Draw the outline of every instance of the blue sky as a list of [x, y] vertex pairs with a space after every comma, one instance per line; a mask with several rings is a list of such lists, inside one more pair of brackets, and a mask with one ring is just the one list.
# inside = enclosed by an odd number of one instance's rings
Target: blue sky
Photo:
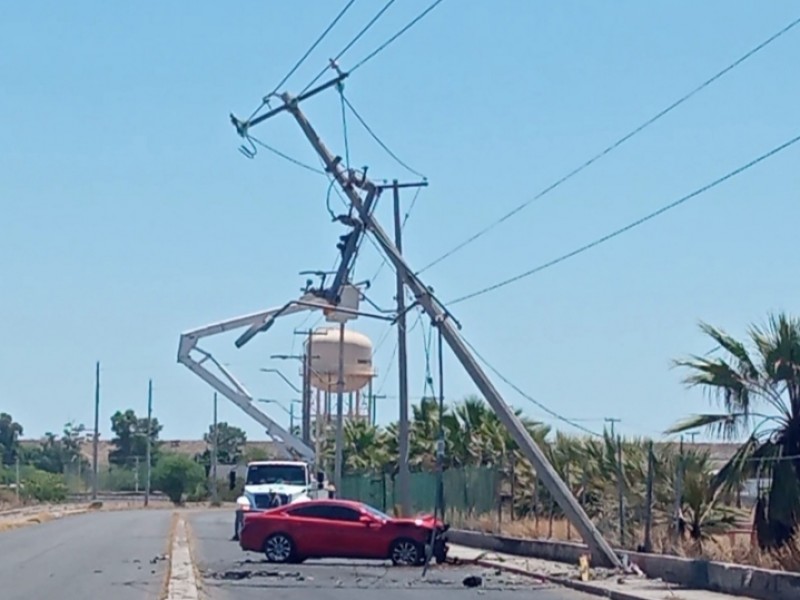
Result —
[[[102, 361], [102, 433], [115, 409], [145, 410], [148, 377], [154, 378], [155, 408], [167, 438], [199, 437], [211, 419], [211, 389], [176, 362], [178, 336], [183, 330], [272, 306], [297, 296], [304, 279], [297, 271], [332, 267], [341, 227], [331, 223], [325, 209], [326, 180], [262, 151], [254, 161], [242, 156], [227, 114], [248, 115], [320, 33], [344, 2], [195, 2], [190, 9], [175, 0], [149, 4], [82, 2], [7, 3], [0, 16], [0, 112], [3, 116], [0, 170], [0, 309], [5, 319], [0, 345], [0, 409], [12, 414], [31, 436], [58, 429], [69, 419], [91, 424], [94, 362]], [[398, 156], [428, 177], [431, 186], [421, 193], [406, 228], [405, 250], [410, 264], [418, 269], [597, 152], [799, 16], [795, 1], [546, 2], [446, 0], [421, 23], [346, 81], [345, 94]], [[621, 417], [620, 432], [655, 436], [676, 419], [707, 407], [701, 393], [684, 389], [670, 359], [712, 349], [696, 328], [700, 318], [739, 333], [772, 310], [792, 310], [800, 289], [789, 252], [800, 216], [800, 147], [794, 147], [697, 199], [601, 247], [513, 285], [453, 307], [467, 339], [512, 382], [559, 413], [601, 430], [603, 416]], [[446, 301], [552, 259], [666, 204], [798, 134], [800, 28], [795, 29], [635, 138], [483, 238], [426, 272], [423, 279]], [[300, 349], [292, 329], [315, 322], [289, 317], [239, 351], [229, 336], [208, 344], [257, 396], [290, 399], [292, 391], [257, 368], [274, 365], [268, 355]], [[299, 91], [377, 10], [378, 3], [360, 0], [284, 88]], [[351, 160], [379, 178], [413, 178], [380, 149], [351, 117], [348, 130]], [[422, 0], [398, 1], [340, 63], [347, 69], [428, 5]], [[316, 165], [314, 154], [289, 115], [259, 125], [253, 134], [302, 160]], [[344, 152], [338, 97], [332, 92], [314, 98], [303, 107], [331, 148]], [[397, 414], [393, 332], [377, 349], [382, 422]], [[423, 394], [424, 363], [422, 326], [410, 333], [411, 396]], [[459, 399], [475, 389], [451, 357], [446, 358], [446, 396]], [[254, 440], [264, 434], [235, 407], [223, 401], [219, 417], [243, 427]], [[385, 268], [370, 292], [379, 304], [391, 303], [393, 279]], [[498, 380], [508, 402], [549, 423], [541, 411]], [[356, 272], [368, 278], [381, 262], [374, 249], [366, 243]], [[361, 320], [355, 326], [378, 342], [386, 326]], [[378, 212], [388, 227], [389, 201]]]

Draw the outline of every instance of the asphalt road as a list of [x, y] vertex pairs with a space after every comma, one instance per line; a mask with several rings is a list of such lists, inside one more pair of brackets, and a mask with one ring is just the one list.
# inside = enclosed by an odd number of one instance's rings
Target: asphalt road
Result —
[[85, 600], [93, 598], [113, 598], [117, 600], [157, 600], [164, 584], [166, 561], [162, 558], [166, 550], [172, 514], [172, 510], [137, 510], [86, 513], [0, 533], [0, 596], [4, 600], [30, 600], [34, 598], [66, 600]]
[[[194, 559], [201, 573], [204, 596], [212, 600], [262, 600], [266, 597], [276, 600], [306, 600], [312, 597], [319, 600], [410, 600], [424, 596], [428, 600], [449, 600], [455, 598], [481, 598], [485, 600], [524, 598], [536, 600], [588, 600], [592, 597], [574, 591], [538, 583], [530, 579], [506, 574], [500, 574], [478, 567], [435, 566], [430, 569], [423, 579], [420, 568], [397, 568], [387, 564], [364, 561], [309, 561], [301, 565], [276, 566], [265, 562], [260, 554], [242, 552], [236, 543], [231, 541], [232, 515], [222, 511], [190, 514], [189, 523], [192, 531]], [[462, 581], [473, 574], [483, 578], [483, 586], [475, 588], [466, 588]]]

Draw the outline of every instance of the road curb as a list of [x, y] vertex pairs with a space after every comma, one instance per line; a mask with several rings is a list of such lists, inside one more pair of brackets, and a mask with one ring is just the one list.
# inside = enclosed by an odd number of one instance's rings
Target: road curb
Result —
[[603, 588], [585, 582], [533, 572], [528, 570], [501, 562], [483, 559], [473, 559], [473, 563], [486, 568], [496, 569], [537, 580], [544, 582], [551, 583], [585, 593], [608, 598], [612, 600], [648, 600], [648, 598], [640, 595]]
[[169, 577], [167, 596], [167, 600], [199, 600], [199, 593], [194, 565], [189, 544], [189, 540], [186, 521], [183, 516], [179, 514], [175, 529], [170, 556]]

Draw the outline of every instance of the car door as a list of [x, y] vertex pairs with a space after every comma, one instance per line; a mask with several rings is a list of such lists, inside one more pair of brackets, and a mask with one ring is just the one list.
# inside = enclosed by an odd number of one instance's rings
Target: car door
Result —
[[[382, 558], [376, 555], [376, 546], [374, 542], [380, 522], [354, 508], [339, 505], [329, 507], [328, 514], [331, 519], [331, 528], [327, 533], [331, 551], [331, 556], [346, 558]], [[362, 515], [369, 518], [369, 524], [362, 520]]]
[[287, 511], [288, 519], [287, 526], [289, 535], [293, 538], [298, 552], [304, 556], [321, 557], [329, 556], [329, 547], [332, 534], [330, 530], [332, 526], [331, 516], [327, 506], [315, 504], [302, 504]]

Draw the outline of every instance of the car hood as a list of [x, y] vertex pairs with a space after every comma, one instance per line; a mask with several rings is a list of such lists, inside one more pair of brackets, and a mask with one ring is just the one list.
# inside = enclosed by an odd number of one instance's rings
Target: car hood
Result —
[[246, 493], [259, 494], [274, 493], [295, 496], [305, 493], [307, 489], [306, 486], [301, 485], [281, 484], [267, 484], [249, 485], [245, 486]]
[[446, 529], [448, 528], [440, 519], [435, 519], [433, 515], [426, 514], [425, 514], [410, 518], [395, 518], [391, 521], [398, 524], [422, 526], [428, 528], [433, 528], [433, 527]]

